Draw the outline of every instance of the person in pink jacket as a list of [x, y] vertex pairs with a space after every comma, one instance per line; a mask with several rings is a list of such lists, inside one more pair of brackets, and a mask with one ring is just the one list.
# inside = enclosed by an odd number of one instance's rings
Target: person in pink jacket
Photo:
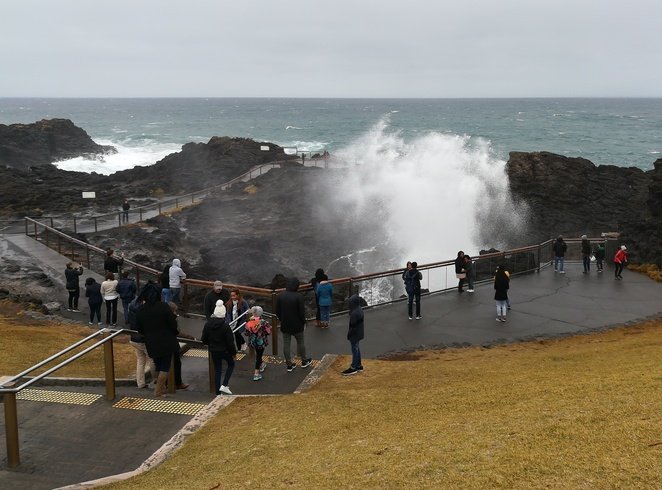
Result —
[[615, 271], [615, 279], [623, 279], [621, 274], [625, 265], [627, 262], [627, 248], [625, 245], [621, 245], [621, 246], [617, 251], [614, 257]]

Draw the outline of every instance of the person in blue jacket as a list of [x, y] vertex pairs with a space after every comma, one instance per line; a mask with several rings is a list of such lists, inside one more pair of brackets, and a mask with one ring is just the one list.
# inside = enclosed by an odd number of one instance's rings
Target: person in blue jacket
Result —
[[123, 271], [120, 279], [116, 288], [122, 302], [123, 311], [125, 323], [125, 327], [129, 325], [129, 305], [136, 295], [136, 285], [134, 280], [129, 277], [129, 271]]
[[329, 328], [330, 314], [333, 297], [333, 285], [329, 282], [327, 274], [322, 276], [322, 280], [316, 286], [315, 290], [320, 308], [320, 324], [321, 328]]

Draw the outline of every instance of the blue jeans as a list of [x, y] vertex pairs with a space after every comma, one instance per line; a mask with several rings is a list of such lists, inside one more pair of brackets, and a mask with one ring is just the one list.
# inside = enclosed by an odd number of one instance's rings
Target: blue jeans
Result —
[[180, 303], [180, 296], [181, 288], [170, 288], [171, 300], [169, 300], [175, 303], [178, 304]]
[[225, 360], [227, 364], [227, 368], [223, 380], [223, 386], [228, 386], [230, 378], [233, 372], [235, 365], [235, 361], [232, 355], [225, 351], [210, 351], [211, 356], [214, 367], [215, 386], [216, 394], [220, 394], [221, 379], [222, 373], [222, 361]]
[[408, 316], [412, 318], [413, 307], [413, 303], [415, 299], [416, 302], [416, 316], [419, 317], [421, 316], [421, 309], [420, 305], [421, 293], [420, 289], [418, 290], [408, 291]]
[[590, 255], [584, 254], [583, 257], [583, 262], [584, 272], [586, 272], [590, 271], [590, 263], [591, 263], [590, 259]]
[[320, 305], [320, 320], [323, 322], [329, 322], [330, 318], [330, 312], [331, 306], [326, 306]]
[[123, 316], [124, 314], [125, 325], [128, 325], [129, 321], [128, 314], [129, 316], [129, 305], [133, 298], [129, 299], [126, 299], [122, 298]]
[[167, 303], [171, 301], [172, 297], [171, 290], [168, 288], [162, 288], [161, 292], [162, 296], [162, 302]]
[[[564, 257], [555, 257], [554, 260], [554, 269], [556, 270], [563, 271], [564, 269]], [[560, 268], [559, 266], [560, 264]]]
[[358, 369], [362, 364], [361, 355], [359, 345], [359, 341], [355, 342], [350, 342], [351, 344], [352, 358], [351, 368], [356, 369]]

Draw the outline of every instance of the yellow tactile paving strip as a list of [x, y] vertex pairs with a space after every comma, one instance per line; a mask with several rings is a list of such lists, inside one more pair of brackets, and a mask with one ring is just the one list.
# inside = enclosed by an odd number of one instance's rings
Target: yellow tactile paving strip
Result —
[[175, 401], [156, 399], [148, 399], [132, 397], [124, 397], [112, 406], [113, 408], [137, 410], [163, 413], [187, 415], [195, 415], [206, 406], [206, 404]]
[[[208, 358], [208, 351], [205, 349], [196, 348], [192, 348], [182, 355], [187, 357]], [[263, 361], [269, 364], [285, 364], [285, 360], [282, 358], [267, 355], [263, 357]], [[247, 357], [245, 353], [238, 353], [236, 356], [236, 360], [241, 360]], [[319, 364], [320, 360], [313, 360], [311, 366], [311, 367], [315, 367]], [[298, 366], [302, 365], [300, 360], [296, 360], [292, 362]]]
[[17, 394], [17, 399], [22, 400], [57, 403], [81, 405], [90, 405], [102, 398], [102, 395], [76, 392], [72, 392], [32, 389], [24, 389]]

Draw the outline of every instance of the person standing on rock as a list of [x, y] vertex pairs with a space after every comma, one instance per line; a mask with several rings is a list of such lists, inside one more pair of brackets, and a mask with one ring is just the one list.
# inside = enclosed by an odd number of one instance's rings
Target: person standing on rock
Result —
[[153, 360], [158, 373], [156, 381], [154, 395], [159, 398], [166, 395], [166, 384], [173, 355], [175, 351], [177, 342], [177, 328], [176, 319], [169, 306], [161, 301], [157, 287], [143, 289], [142, 296], [144, 303], [136, 315], [136, 327], [139, 333], [144, 336], [145, 344], [148, 354]]
[[315, 272], [315, 277], [311, 278], [310, 283], [314, 294], [316, 307], [316, 325], [321, 328], [321, 315], [320, 310], [319, 299], [317, 295], [316, 288], [319, 283], [322, 279], [325, 274], [323, 268], [318, 268]]
[[117, 289], [118, 281], [114, 278], [114, 274], [112, 272], [108, 272], [105, 277], [105, 281], [101, 282], [101, 293], [106, 305], [106, 326], [116, 326], [117, 318], [117, 309], [119, 296]]
[[[215, 393], [217, 395], [225, 394], [232, 395], [232, 391], [229, 388], [229, 382], [235, 366], [236, 349], [234, 336], [230, 327], [226, 322], [226, 309], [222, 301], [218, 300], [211, 316], [204, 325], [201, 339], [202, 343], [208, 346], [209, 354], [212, 360], [214, 367]], [[227, 367], [222, 383], [222, 363], [225, 360]]]
[[243, 332], [248, 319], [247, 314], [249, 307], [248, 302], [242, 297], [241, 292], [237, 289], [233, 289], [230, 293], [230, 299], [225, 303], [226, 311], [226, 321], [233, 331], [234, 332], [237, 350], [243, 351], [247, 350], [247, 345], [243, 337]]
[[94, 278], [88, 277], [85, 282], [85, 295], [88, 299], [88, 304], [90, 311], [90, 316], [89, 325], [92, 326], [96, 316], [99, 328], [102, 325], [101, 320], [101, 306], [103, 302], [103, 297], [101, 293], [101, 284], [97, 283]]
[[349, 306], [350, 310], [349, 321], [349, 326], [347, 336], [351, 346], [352, 360], [350, 367], [341, 373], [345, 376], [352, 375], [363, 371], [361, 355], [359, 346], [359, 342], [364, 339], [364, 314], [361, 307], [361, 299], [356, 293], [349, 298]]
[[304, 340], [304, 332], [306, 319], [303, 299], [301, 295], [298, 291], [299, 283], [297, 277], [287, 278], [286, 285], [286, 290], [278, 295], [276, 303], [276, 315], [279, 319], [283, 338], [283, 353], [286, 361], [287, 371], [291, 372], [295, 367], [292, 361], [291, 352], [291, 338], [294, 337], [297, 342], [297, 351], [301, 361], [301, 368], [307, 368], [313, 360], [306, 357], [306, 352]]
[[494, 284], [495, 294], [494, 298], [496, 302], [497, 314], [496, 320], [502, 322], [506, 322], [507, 307], [508, 303], [509, 277], [502, 265], [499, 265], [496, 271], [494, 279]]
[[124, 322], [125, 326], [129, 325], [129, 305], [136, 295], [136, 283], [129, 275], [128, 271], [123, 271], [117, 286], [117, 291], [122, 302], [123, 308]]
[[247, 322], [246, 327], [245, 334], [247, 338], [247, 343], [256, 353], [253, 381], [259, 381], [263, 378], [261, 373], [266, 369], [266, 364], [263, 360], [263, 356], [265, 349], [268, 345], [268, 338], [271, 333], [271, 326], [266, 320], [262, 319], [263, 309], [259, 306], [254, 306], [251, 310], [252, 315], [251, 319]]
[[130, 204], [127, 199], [125, 199], [122, 205], [123, 212], [122, 213], [122, 222], [124, 223], [128, 223], [129, 219], [129, 214]]
[[106, 257], [104, 261], [104, 269], [106, 273], [120, 274], [119, 273], [124, 260], [124, 255], [122, 254], [118, 257], [113, 256], [114, 252], [111, 248], [106, 251]]
[[564, 257], [567, 250], [567, 245], [564, 241], [562, 236], [560, 234], [554, 243], [552, 247], [554, 255], [554, 271], [565, 275], [564, 266]]
[[321, 328], [328, 328], [330, 321], [330, 314], [333, 301], [333, 285], [328, 281], [328, 276], [324, 274], [321, 280], [317, 285], [315, 290], [320, 308], [320, 322]]
[[457, 254], [457, 257], [455, 261], [455, 268], [456, 278], [459, 280], [458, 285], [458, 292], [460, 293], [464, 292], [463, 286], [466, 276], [464, 257], [464, 252], [460, 250]]
[[171, 301], [177, 304], [180, 302], [181, 282], [186, 279], [186, 275], [181, 267], [181, 263], [179, 259], [175, 258], [172, 262], [172, 264], [169, 270], [169, 278], [170, 300]]
[[78, 305], [80, 294], [79, 278], [83, 273], [83, 267], [79, 263], [77, 268], [74, 268], [72, 262], [67, 262], [65, 271], [66, 287], [68, 294], [68, 311], [79, 312]]
[[421, 306], [420, 302], [421, 298], [421, 286], [422, 274], [417, 268], [417, 261], [408, 262], [408, 270], [404, 273], [405, 287], [408, 297], [408, 316], [409, 320], [413, 320], [413, 302], [416, 301], [416, 318], [417, 320], [421, 319]]
[[627, 248], [625, 245], [621, 245], [621, 247], [617, 251], [614, 257], [615, 271], [615, 279], [622, 279], [622, 272], [624, 267], [627, 262]]
[[603, 271], [603, 267], [605, 256], [605, 247], [604, 243], [599, 243], [601, 244], [598, 244], [596, 249], [594, 255], [596, 259], [596, 264], [598, 273], [604, 272]]
[[582, 235], [581, 240], [581, 248], [583, 267], [583, 274], [588, 274], [590, 271], [590, 267], [592, 250], [591, 243], [588, 239], [587, 235]]
[[230, 292], [226, 289], [223, 288], [223, 284], [220, 280], [216, 280], [213, 284], [212, 290], [208, 291], [205, 296], [203, 303], [203, 311], [205, 316], [207, 320], [212, 316], [217, 301], [221, 300], [224, 305], [230, 300]]

